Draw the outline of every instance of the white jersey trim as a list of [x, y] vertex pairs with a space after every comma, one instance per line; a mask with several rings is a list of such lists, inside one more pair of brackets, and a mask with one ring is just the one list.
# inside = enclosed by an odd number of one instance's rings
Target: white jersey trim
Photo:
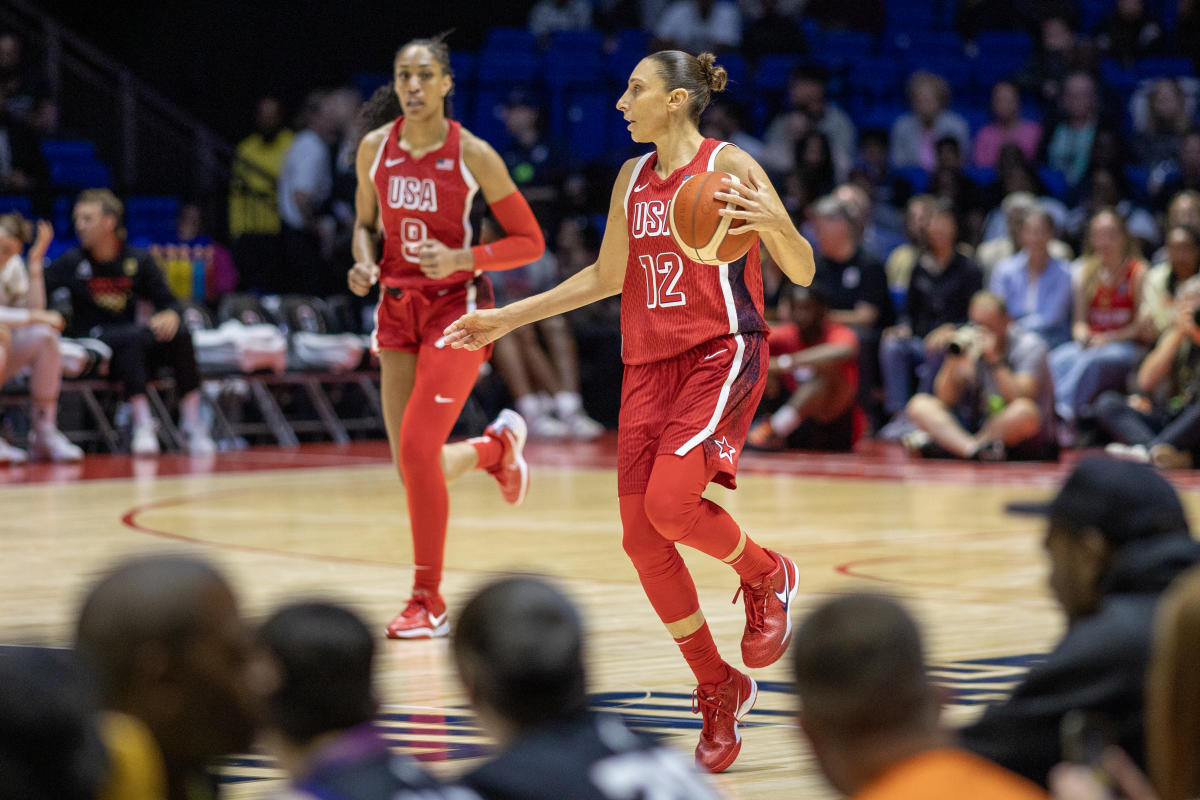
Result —
[[[736, 306], [733, 296], [732, 288], [729, 278], [729, 265], [725, 263], [719, 265], [719, 282], [726, 308], [729, 325], [729, 334], [738, 334], [738, 322]], [[715, 171], [717, 155], [724, 147], [729, 146], [729, 142], [721, 142], [715, 147], [708, 160], [708, 171]]]
[[377, 195], [377, 200], [382, 205], [382, 198], [378, 198], [378, 187], [374, 182], [378, 166], [382, 158], [383, 153], [394, 129], [394, 124], [389, 130], [383, 141], [378, 149], [369, 171], [370, 176]]
[[715, 408], [708, 424], [687, 442], [675, 451], [676, 455], [683, 456], [696, 446], [713, 435], [724, 414], [728, 399], [731, 386], [740, 371], [745, 351], [745, 341], [741, 335], [735, 335], [736, 346], [730, 369], [720, 391]]
[[646, 163], [654, 153], [653, 151], [642, 156], [636, 164], [630, 178], [623, 201], [623, 206], [627, 216], [627, 225], [630, 214], [628, 203], [638, 179], [641, 174]]
[[[465, 162], [463, 155], [462, 136], [463, 132], [460, 126], [459, 135], [459, 162], [461, 175], [468, 188], [464, 204], [462, 221], [464, 233], [464, 238], [461, 247], [466, 248], [470, 247], [473, 237], [473, 228], [470, 221], [470, 215], [475, 196], [480, 186]], [[476, 275], [481, 271], [476, 270]]]

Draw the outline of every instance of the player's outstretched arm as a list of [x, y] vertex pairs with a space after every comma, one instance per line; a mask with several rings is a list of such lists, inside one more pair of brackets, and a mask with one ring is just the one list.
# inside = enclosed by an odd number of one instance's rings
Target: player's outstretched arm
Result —
[[623, 167], [614, 185], [603, 239], [597, 261], [551, 289], [500, 308], [473, 311], [461, 317], [445, 329], [445, 343], [455, 348], [480, 349], [518, 327], [572, 310], [620, 292], [623, 284], [628, 252], [628, 235], [625, 207], [625, 196], [636, 160], [630, 160]]
[[721, 210], [720, 214], [746, 220], [744, 225], [730, 230], [729, 234], [741, 234], [756, 231], [781, 269], [795, 284], [808, 286], [815, 275], [815, 262], [811, 245], [797, 230], [777, 193], [760, 165], [744, 151], [736, 147], [725, 147], [717, 154], [716, 169], [734, 174], [742, 183], [735, 191], [717, 192], [716, 198], [736, 204], [739, 209]]

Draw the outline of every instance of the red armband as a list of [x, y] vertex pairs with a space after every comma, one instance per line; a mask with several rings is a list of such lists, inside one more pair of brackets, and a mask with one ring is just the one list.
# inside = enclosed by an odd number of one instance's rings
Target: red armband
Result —
[[494, 271], [511, 269], [531, 263], [543, 255], [545, 247], [542, 231], [528, 204], [518, 190], [488, 206], [507, 235], [489, 244], [478, 245], [471, 248], [476, 269]]

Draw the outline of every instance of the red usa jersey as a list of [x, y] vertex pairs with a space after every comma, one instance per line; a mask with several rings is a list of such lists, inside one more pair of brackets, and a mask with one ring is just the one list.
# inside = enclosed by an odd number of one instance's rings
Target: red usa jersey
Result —
[[392, 126], [372, 165], [370, 173], [377, 195], [384, 246], [380, 265], [380, 280], [385, 286], [396, 287], [459, 285], [472, 277], [473, 271], [464, 270], [436, 281], [425, 277], [419, 270], [419, 245], [426, 239], [436, 240], [453, 249], [470, 247], [473, 234], [469, 216], [478, 184], [463, 161], [460, 122], [450, 120], [448, 135], [443, 145], [417, 159], [399, 145], [404, 118], [400, 116]]
[[629, 249], [621, 302], [622, 356], [625, 364], [641, 364], [667, 359], [720, 336], [768, 330], [763, 317], [763, 286], [758, 248], [754, 248], [744, 257], [731, 264], [707, 265], [691, 260], [681, 252], [670, 233], [666, 210], [675, 191], [688, 177], [715, 169], [717, 153], [729, 144], [706, 138], [693, 160], [662, 180], [654, 171], [658, 153], [652, 152], [642, 157], [633, 170], [624, 203], [627, 218]]

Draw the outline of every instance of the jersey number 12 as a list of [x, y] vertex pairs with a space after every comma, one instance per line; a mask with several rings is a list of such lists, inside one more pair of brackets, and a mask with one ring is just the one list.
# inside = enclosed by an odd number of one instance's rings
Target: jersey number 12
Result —
[[659, 253], [655, 258], [648, 255], [639, 255], [639, 263], [645, 272], [646, 282], [646, 297], [647, 307], [651, 309], [672, 307], [686, 305], [686, 295], [676, 287], [681, 277], [684, 265], [683, 260], [679, 254], [670, 251]]

